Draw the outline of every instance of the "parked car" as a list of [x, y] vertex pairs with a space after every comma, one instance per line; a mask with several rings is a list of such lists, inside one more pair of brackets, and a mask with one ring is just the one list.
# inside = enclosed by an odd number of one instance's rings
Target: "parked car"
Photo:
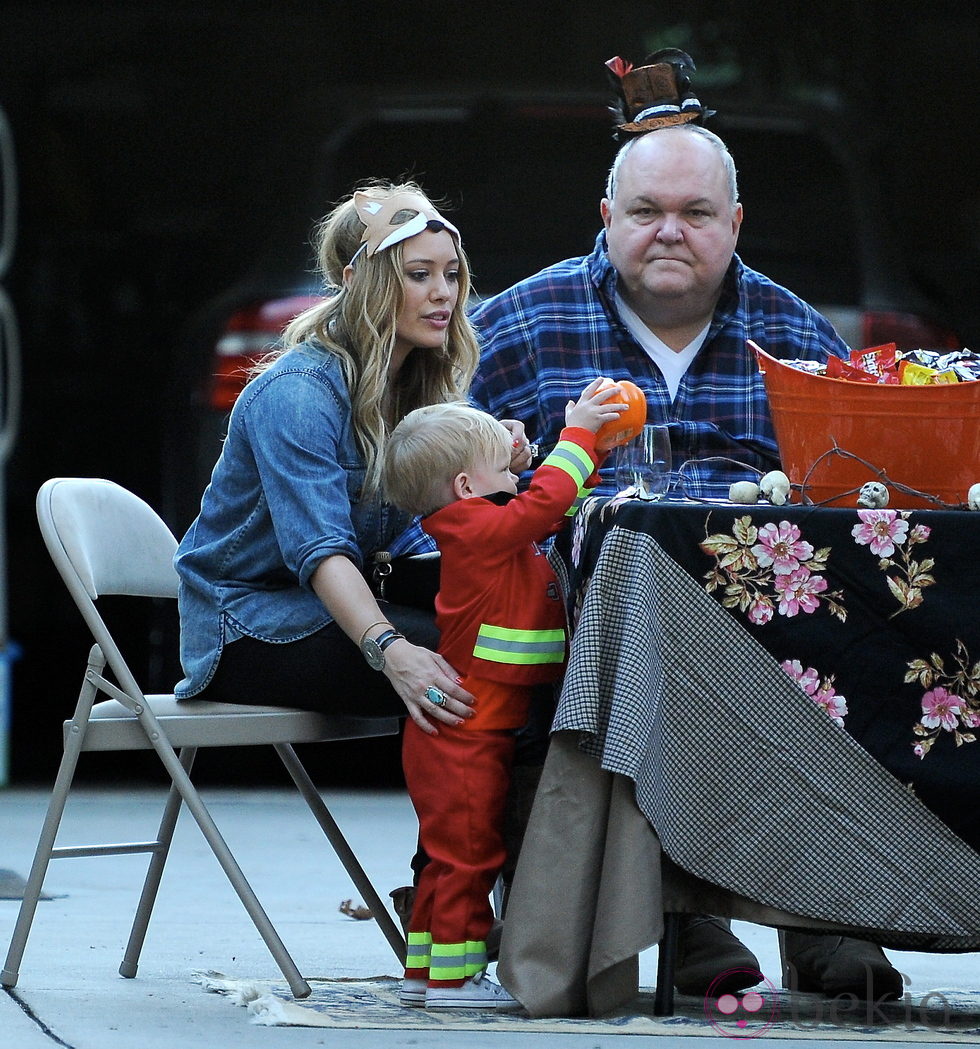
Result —
[[[606, 173], [616, 150], [605, 99], [596, 96], [459, 92], [451, 96], [369, 97], [362, 93], [342, 105], [332, 100], [313, 185], [249, 276], [203, 308], [189, 329], [177, 375], [164, 476], [164, 512], [178, 532], [192, 521], [218, 451], [226, 417], [254, 361], [273, 347], [285, 323], [323, 292], [315, 284], [308, 236], [313, 221], [364, 177], [415, 176], [432, 196], [448, 198], [471, 261], [477, 296], [493, 293], [559, 259], [589, 252], [600, 224], [599, 205]], [[725, 139], [736, 161], [745, 216], [738, 249], [743, 261], [792, 289], [819, 308], [854, 348], [895, 340], [901, 348], [960, 346], [958, 335], [937, 321], [906, 276], [889, 234], [868, 153], [869, 132], [849, 133], [842, 114], [832, 109], [783, 106], [712, 97], [707, 101], [719, 111], [708, 125]]]

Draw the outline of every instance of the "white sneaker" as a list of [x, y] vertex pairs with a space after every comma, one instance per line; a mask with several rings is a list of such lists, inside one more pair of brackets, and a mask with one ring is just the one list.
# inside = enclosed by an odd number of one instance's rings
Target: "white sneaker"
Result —
[[399, 1000], [402, 1005], [421, 1007], [426, 1004], [427, 981], [423, 979], [403, 979], [400, 987]]
[[428, 988], [425, 997], [425, 1009], [474, 1008], [504, 1010], [521, 1008], [520, 1003], [502, 987], [486, 977], [484, 970], [465, 981], [463, 985], [458, 987]]

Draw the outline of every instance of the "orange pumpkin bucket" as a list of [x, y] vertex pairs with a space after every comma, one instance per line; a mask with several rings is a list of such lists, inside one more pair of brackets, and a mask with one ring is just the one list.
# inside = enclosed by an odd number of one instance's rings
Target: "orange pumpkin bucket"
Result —
[[635, 384], [628, 380], [607, 380], [599, 386], [600, 391], [614, 385], [620, 387], [621, 392], [611, 397], [606, 403], [627, 403], [627, 410], [619, 414], [618, 418], [602, 425], [596, 434], [595, 448], [600, 451], [606, 451], [628, 442], [642, 429], [647, 419], [647, 404], [644, 392]]
[[[877, 472], [852, 458], [835, 454], [819, 458], [836, 447], [857, 456], [883, 471], [889, 480], [937, 497], [950, 505], [965, 504], [969, 487], [980, 479], [980, 380], [938, 385], [902, 385], [858, 383], [805, 372], [772, 357], [750, 342], [765, 380], [783, 470], [795, 486], [806, 482], [805, 495], [812, 501], [837, 506], [856, 506], [856, 490], [866, 482], [880, 479]], [[934, 502], [890, 488], [889, 508], [937, 508]]]

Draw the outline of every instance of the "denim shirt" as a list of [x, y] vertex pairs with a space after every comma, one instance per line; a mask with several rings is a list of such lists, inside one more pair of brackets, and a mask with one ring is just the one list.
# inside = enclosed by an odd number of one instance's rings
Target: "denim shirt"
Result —
[[174, 690], [180, 699], [200, 693], [214, 675], [224, 644], [244, 635], [270, 642], [288, 642], [307, 636], [331, 622], [331, 616], [309, 585], [311, 576], [324, 557], [345, 555], [361, 568], [374, 551], [388, 549], [410, 519], [378, 498], [362, 499], [365, 467], [354, 437], [349, 394], [337, 359], [313, 342], [288, 351], [246, 387], [231, 413], [227, 437], [202, 501], [201, 511], [177, 549], [175, 564], [179, 576], [180, 650], [184, 678]]

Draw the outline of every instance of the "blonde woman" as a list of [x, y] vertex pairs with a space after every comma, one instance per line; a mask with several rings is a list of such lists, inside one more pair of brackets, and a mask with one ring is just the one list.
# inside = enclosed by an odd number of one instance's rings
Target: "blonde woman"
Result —
[[[476, 340], [465, 314], [470, 275], [457, 230], [414, 184], [368, 184], [337, 206], [317, 228], [318, 261], [332, 295], [294, 320], [285, 332], [284, 347], [251, 380], [233, 409], [223, 450], [203, 499], [200, 513], [179, 546], [175, 562], [180, 578], [181, 658], [184, 675], [176, 695], [242, 703], [276, 703], [320, 711], [375, 716], [406, 713], [423, 732], [434, 734], [471, 716], [472, 696], [462, 688], [456, 670], [434, 651], [438, 639], [432, 608], [384, 601], [369, 582], [376, 553], [388, 550], [410, 522], [409, 516], [382, 501], [380, 475], [387, 436], [405, 414], [421, 406], [465, 397], [477, 360]], [[526, 468], [531, 458], [520, 424], [511, 424], [516, 468]]]

